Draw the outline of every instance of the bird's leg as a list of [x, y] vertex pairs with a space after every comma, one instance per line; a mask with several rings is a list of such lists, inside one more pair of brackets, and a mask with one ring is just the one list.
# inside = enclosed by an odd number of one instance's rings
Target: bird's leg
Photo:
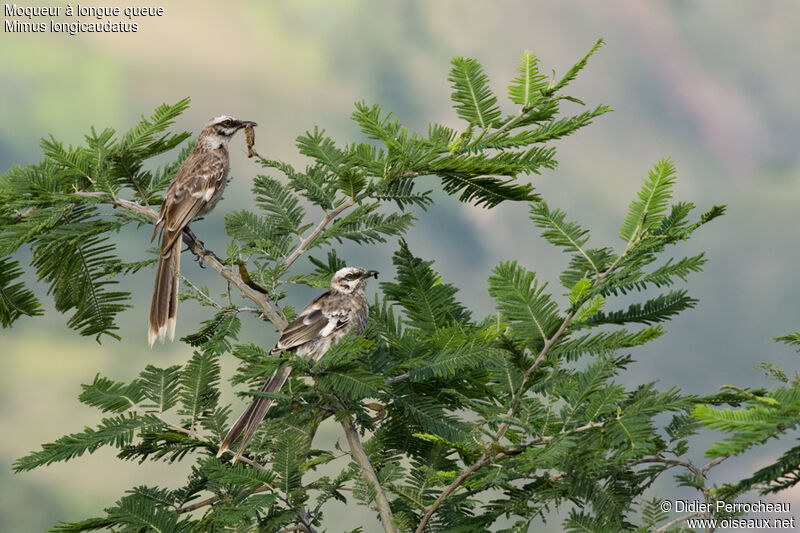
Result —
[[196, 245], [200, 247], [202, 253], [196, 253], [196, 258], [201, 268], [205, 268], [203, 262], [206, 255], [212, 256], [220, 262], [223, 261], [218, 257], [211, 251], [207, 249], [204, 244], [192, 231], [189, 226], [185, 226], [183, 232], [193, 241], [192, 250], [193, 252]]
[[194, 243], [199, 245], [204, 248], [204, 243], [201, 241], [199, 239], [193, 232], [189, 226], [188, 225], [184, 227], [183, 231], [191, 238]]

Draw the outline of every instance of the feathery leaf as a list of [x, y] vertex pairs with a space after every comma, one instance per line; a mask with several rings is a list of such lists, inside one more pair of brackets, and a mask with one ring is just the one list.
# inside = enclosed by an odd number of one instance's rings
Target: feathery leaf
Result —
[[502, 262], [493, 269], [493, 274], [489, 279], [489, 292], [497, 301], [498, 310], [511, 322], [511, 329], [515, 336], [531, 349], [535, 348], [541, 340], [546, 339], [555, 332], [561, 320], [557, 312], [557, 305], [544, 291], [545, 285], [539, 286], [535, 278], [535, 274], [518, 265], [516, 261]]
[[13, 281], [21, 276], [22, 272], [17, 261], [4, 257], [0, 257], [0, 325], [4, 328], [10, 327], [18, 318], [24, 315], [31, 316], [39, 316], [44, 314], [40, 303], [32, 291], [28, 290], [22, 282], [12, 284]]
[[542, 97], [542, 92], [548, 85], [546, 76], [540, 73], [538, 69], [538, 59], [532, 52], [525, 50], [522, 55], [519, 64], [518, 70], [519, 74], [511, 83], [508, 88], [510, 99], [515, 103], [523, 106], [523, 109], [530, 107]]
[[652, 227], [657, 227], [663, 218], [668, 202], [672, 194], [672, 186], [675, 181], [675, 168], [670, 159], [662, 159], [657, 162], [652, 171], [650, 171], [643, 187], [638, 194], [638, 199], [631, 202], [627, 215], [620, 231], [621, 238], [626, 241], [631, 241]]
[[457, 57], [452, 60], [452, 67], [448, 79], [452, 84], [453, 91], [451, 97], [456, 109], [458, 116], [469, 123], [474, 124], [482, 128], [488, 128], [492, 123], [496, 123], [500, 116], [500, 110], [497, 106], [497, 100], [488, 85], [488, 79], [481, 66], [475, 59], [461, 57]]

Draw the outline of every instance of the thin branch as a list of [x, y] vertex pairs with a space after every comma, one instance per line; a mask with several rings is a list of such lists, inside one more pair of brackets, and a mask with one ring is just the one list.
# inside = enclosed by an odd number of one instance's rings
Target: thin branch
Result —
[[[494, 463], [504, 458], [520, 454], [526, 449], [534, 445], [554, 440], [557, 436], [543, 436], [532, 439], [524, 444], [504, 449], [502, 449], [494, 455], [490, 455], [488, 450], [483, 453], [481, 457], [466, 470], [461, 473], [439, 496], [435, 502], [429, 507], [419, 524], [416, 530], [417, 533], [421, 533], [434, 513], [443, 505], [445, 499], [457, 490], [469, 477], [480, 469], [488, 464]], [[604, 426], [602, 422], [593, 422], [577, 428], [569, 432], [580, 432]]]
[[231, 296], [231, 284], [229, 281], [226, 285], [226, 292], [228, 303], [230, 307], [235, 307]]
[[417, 177], [421, 175], [421, 173], [417, 171], [406, 171], [401, 174], [400, 174], [399, 178], [404, 179], [410, 178]]
[[356, 199], [350, 198], [329, 212], [325, 212], [323, 218], [309, 235], [302, 240], [300, 244], [286, 260], [281, 268], [281, 273], [285, 273], [299, 257], [306, 252], [308, 248], [313, 242], [324, 230], [329, 223], [345, 210], [356, 204]]
[[428, 509], [423, 516], [416, 530], [416, 533], [421, 533], [434, 513], [443, 505], [444, 500], [457, 490], [464, 482], [469, 477], [484, 466], [490, 463], [492, 459], [491, 460], [486, 451], [480, 458], [467, 469], [460, 474], [440, 495], [434, 503]]
[[[660, 463], [666, 465], [667, 468], [678, 466], [685, 468], [695, 475], [699, 478], [705, 480], [709, 471], [730, 457], [729, 454], [715, 458], [702, 467], [698, 467], [690, 461], [684, 461], [657, 456], [643, 458], [629, 463], [635, 465], [649, 463]], [[680, 517], [655, 530], [654, 533], [663, 533], [675, 526], [691, 518], [710, 518], [711, 514], [698, 512]], [[710, 508], [711, 500], [711, 492], [704, 482], [700, 490], [704, 497], [705, 502]]]
[[729, 455], [723, 455], [712, 460], [703, 467], [698, 467], [690, 461], [684, 461], [657, 456], [651, 457], [646, 457], [632, 462], [629, 464], [636, 465], [650, 463], [659, 463], [669, 466], [667, 467], [679, 466], [685, 468], [698, 477], [705, 478], [710, 470], [730, 457]]
[[269, 302], [266, 296], [251, 288], [236, 274], [224, 265], [214, 253], [206, 249], [201, 241], [195, 237], [189, 228], [184, 228], [183, 240], [194, 254], [226, 280], [238, 288], [241, 292], [243, 296], [256, 303], [262, 310], [263, 315], [280, 331], [286, 328], [287, 322], [279, 316]]
[[[262, 288], [257, 286], [250, 280], [246, 281], [223, 264], [219, 257], [205, 247], [203, 243], [188, 228], [184, 228], [183, 239], [193, 254], [241, 291], [242, 295], [256, 303], [261, 310], [261, 314], [269, 320], [279, 331], [283, 331], [287, 325], [287, 320], [272, 307]], [[285, 261], [281, 267], [281, 273], [286, 272], [297, 259], [303, 255], [330, 223], [344, 211], [356, 204], [356, 199], [350, 198], [329, 212], [325, 212], [322, 219], [310, 234], [301, 241], [299, 245]], [[75, 196], [87, 198], [97, 198], [102, 202], [129, 210], [148, 217], [154, 220], [158, 220], [158, 214], [149, 207], [102, 192], [76, 191]]]
[[389, 385], [404, 381], [409, 379], [410, 375], [409, 373], [405, 373], [394, 377], [386, 379], [386, 384]]
[[152, 416], [161, 422], [171, 430], [185, 434], [199, 441], [208, 442], [199, 434], [191, 429], [184, 428], [164, 418], [162, 414], [158, 414], [144, 410], [135, 403], [129, 398], [126, 397], [131, 405], [128, 409], [132, 412], [142, 416]]
[[99, 198], [105, 203], [124, 208], [152, 218], [157, 220], [158, 214], [150, 208], [134, 202], [116, 197], [104, 192], [77, 191], [73, 194], [77, 196], [89, 198]]
[[349, 416], [345, 416], [341, 421], [353, 458], [359, 466], [362, 474], [367, 482], [375, 489], [375, 501], [380, 515], [383, 528], [386, 533], [396, 533], [397, 531], [392, 521], [392, 513], [388, 499], [385, 492], [380, 483], [376, 473], [372, 466], [368, 456], [364, 450], [359, 437], [358, 432], [352, 420]]
[[298, 518], [303, 528], [304, 533], [317, 533], [316, 529], [311, 525], [311, 516], [307, 509], [302, 507], [298, 511]]
[[[224, 265], [216, 255], [205, 247], [189, 228], [184, 228], [183, 240], [192, 252], [196, 256], [209, 266], [226, 280], [238, 288], [244, 297], [249, 299], [258, 305], [263, 315], [280, 331], [286, 328], [287, 322], [274, 309], [264, 295], [250, 287], [236, 274]], [[76, 191], [74, 195], [89, 198], [97, 198], [106, 203], [132, 211], [151, 218], [157, 221], [158, 214], [148, 207], [143, 206], [138, 203], [112, 196], [102, 192], [96, 192]]]
[[[199, 502], [189, 505], [177, 509], [177, 513], [180, 514], [191, 512], [204, 507], [212, 505], [220, 501], [220, 497], [215, 495]], [[274, 491], [276, 488], [268, 484], [265, 484], [252, 491], [251, 495], [263, 492]]]
[[181, 514], [191, 512], [204, 507], [212, 505], [218, 502], [221, 499], [216, 495], [191, 505], [188, 505], [177, 509], [176, 513]]
[[191, 280], [184, 275], [179, 272], [177, 272], [178, 277], [188, 286], [200, 297], [218, 310], [222, 310], [224, 308], [212, 298], [195, 285]]
[[[259, 463], [243, 455], [239, 455], [241, 456], [237, 456], [237, 461], [247, 464], [262, 471], [269, 472], [270, 470]], [[231, 450], [226, 450], [225, 453], [230, 453], [232, 456], [235, 453]]]
[[730, 457], [730, 455], [723, 455], [712, 460], [703, 467], [701, 471], [704, 477], [710, 469], [718, 465]]

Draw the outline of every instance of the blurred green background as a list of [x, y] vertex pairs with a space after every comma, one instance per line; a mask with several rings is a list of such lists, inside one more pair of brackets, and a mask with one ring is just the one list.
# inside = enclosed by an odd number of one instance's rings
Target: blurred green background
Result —
[[[589, 104], [608, 103], [616, 110], [558, 145], [558, 170], [530, 178], [549, 202], [593, 230], [594, 242], [614, 244], [628, 203], [656, 158], [672, 156], [679, 171], [676, 199], [694, 201], [703, 211], [715, 203], [728, 203], [729, 215], [705, 228], [677, 253], [709, 252], [706, 272], [691, 279], [688, 285], [701, 304], [672, 322], [668, 335], [638, 351], [628, 384], [657, 380], [694, 393], [710, 393], [727, 383], [761, 386], [769, 384], [753, 366], [768, 360], [795, 371], [798, 356], [770, 338], [800, 328], [800, 97], [800, 4], [793, 0], [763, 2], [615, 1], [394, 1], [283, 2], [203, 1], [165, 3], [165, 17], [140, 20], [135, 34], [1, 34], [0, 51], [0, 171], [39, 160], [38, 139], [50, 135], [74, 145], [92, 125], [124, 131], [159, 104], [190, 96], [193, 104], [173, 129], [196, 132], [208, 118], [223, 113], [258, 122], [256, 146], [263, 155], [302, 164], [294, 148], [294, 137], [317, 124], [342, 141], [358, 138], [357, 128], [347, 120], [356, 99], [382, 103], [412, 129], [424, 130], [430, 120], [459, 126], [449, 103], [448, 60], [458, 54], [479, 59], [502, 97], [524, 48], [539, 55], [545, 72], [563, 73], [601, 36], [607, 41], [569, 92]], [[177, 487], [187, 468], [121, 463], [106, 451], [18, 476], [9, 471], [13, 460], [48, 441], [96, 422], [97, 413], [76, 401], [80, 383], [90, 381], [96, 371], [121, 381], [132, 378], [148, 362], [166, 365], [184, 361], [192, 352], [180, 342], [146, 349], [145, 326], [153, 272], [148, 271], [124, 280], [124, 288], [133, 291], [132, 309], [122, 315], [122, 343], [74, 336], [50, 304], [45, 317], [22, 319], [13, 330], [0, 330], [0, 531], [42, 531], [59, 519], [76, 520], [100, 512], [126, 489], [147, 482]], [[481, 315], [494, 309], [485, 289], [490, 268], [501, 260], [515, 258], [553, 282], [566, 257], [540, 241], [522, 205], [487, 211], [444, 198], [436, 208], [423, 214], [407, 239], [416, 255], [435, 259], [438, 272], [461, 289], [461, 298]], [[224, 251], [223, 215], [250, 205], [248, 179], [260, 170], [245, 155], [243, 138], [232, 143], [234, 180], [218, 209], [194, 229], [213, 250]], [[365, 249], [349, 246], [342, 253], [350, 262], [391, 274], [392, 244]], [[128, 257], [140, 257], [149, 246], [149, 230], [120, 234], [120, 250]], [[770, 449], [729, 462], [723, 481], [768, 463]], [[262, 323], [248, 317], [241, 338], [269, 345], [276, 335]], [[207, 311], [189, 303], [182, 306], [177, 335], [187, 335]], [[328, 518], [330, 532], [357, 525], [370, 512], [364, 508]], [[185, 274], [222, 291], [220, 281], [186, 260]], [[289, 298], [302, 306], [313, 292], [297, 289]], [[776, 498], [800, 506], [799, 489]], [[335, 426], [322, 439], [337, 439]]]

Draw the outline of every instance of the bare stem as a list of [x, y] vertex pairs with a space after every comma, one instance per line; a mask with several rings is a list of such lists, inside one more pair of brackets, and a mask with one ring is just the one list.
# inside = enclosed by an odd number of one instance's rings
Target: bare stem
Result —
[[194, 291], [196, 295], [200, 297], [218, 310], [222, 310], [224, 308], [212, 298], [204, 292], [198, 287], [188, 278], [179, 272], [177, 274], [180, 279]]
[[389, 385], [404, 381], [409, 379], [410, 375], [409, 373], [405, 373], [394, 377], [386, 379], [386, 384]]
[[298, 247], [294, 251], [285, 261], [281, 269], [281, 273], [286, 272], [291, 266], [301, 255], [305, 253], [312, 242], [322, 233], [329, 223], [345, 210], [351, 207], [356, 203], [354, 199], [350, 198], [329, 212], [325, 212], [322, 219], [308, 236], [303, 239]]
[[[220, 501], [220, 497], [215, 495], [199, 502], [189, 505], [177, 509], [177, 513], [181, 514], [191, 512], [204, 507], [212, 505]], [[251, 495], [263, 492], [274, 491], [275, 489], [272, 485], [265, 484], [252, 491]]]
[[349, 416], [345, 416], [341, 421], [353, 458], [359, 466], [362, 474], [366, 480], [375, 490], [375, 501], [380, 515], [383, 528], [386, 533], [396, 533], [396, 529], [393, 524], [392, 519], [392, 513], [388, 499], [384, 490], [380, 484], [376, 473], [372, 466], [368, 456], [364, 450], [359, 437], [358, 432], [352, 420]]
[[194, 254], [226, 280], [238, 288], [241, 292], [243, 296], [256, 303], [261, 309], [264, 316], [280, 331], [286, 328], [287, 323], [274, 309], [265, 295], [255, 290], [249, 286], [235, 273], [224, 265], [214, 253], [205, 248], [202, 242], [195, 237], [189, 228], [184, 228], [183, 240]]
[[[204, 507], [212, 505], [218, 502], [220, 498], [217, 496], [213, 496], [211, 497], [191, 505], [189, 505], [182, 507], [177, 510], [177, 513], [180, 514], [191, 512]], [[253, 492], [260, 492], [260, 488]]]

